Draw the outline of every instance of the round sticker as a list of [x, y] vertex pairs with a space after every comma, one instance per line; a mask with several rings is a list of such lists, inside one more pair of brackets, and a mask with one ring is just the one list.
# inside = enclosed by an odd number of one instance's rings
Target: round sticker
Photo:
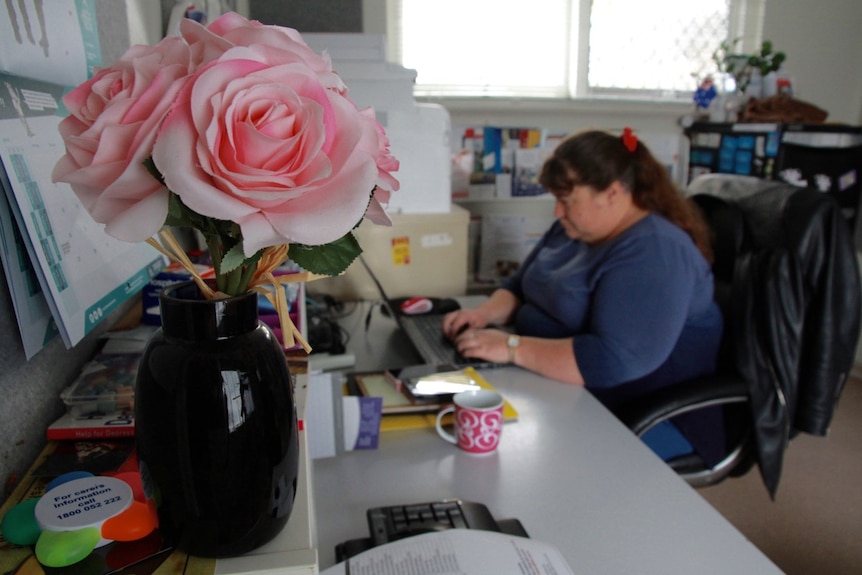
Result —
[[68, 531], [90, 527], [100, 528], [104, 521], [126, 510], [133, 501], [132, 489], [126, 482], [112, 477], [92, 476], [73, 480], [59, 485], [42, 496], [35, 508], [35, 516], [40, 527], [45, 531]]

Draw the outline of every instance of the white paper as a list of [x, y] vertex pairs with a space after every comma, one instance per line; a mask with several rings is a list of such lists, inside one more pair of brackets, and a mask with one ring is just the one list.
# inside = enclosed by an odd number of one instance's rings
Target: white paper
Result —
[[405, 573], [418, 575], [574, 575], [573, 571], [555, 546], [541, 541], [489, 531], [465, 529], [451, 529], [409, 537], [370, 549], [348, 560], [322, 571], [320, 575], [401, 575]]

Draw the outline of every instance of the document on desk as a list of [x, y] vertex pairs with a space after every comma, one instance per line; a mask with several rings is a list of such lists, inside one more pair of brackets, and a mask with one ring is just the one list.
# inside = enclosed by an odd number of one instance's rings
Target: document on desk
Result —
[[468, 529], [451, 529], [410, 537], [372, 548], [321, 572], [321, 575], [398, 575], [406, 573], [413, 575], [574, 575], [573, 571], [557, 548], [550, 544], [527, 538], [488, 531]]

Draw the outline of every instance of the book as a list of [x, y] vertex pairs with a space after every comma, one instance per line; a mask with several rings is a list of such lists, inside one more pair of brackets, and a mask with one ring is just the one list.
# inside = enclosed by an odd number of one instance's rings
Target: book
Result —
[[412, 413], [437, 411], [442, 406], [437, 402], [417, 402], [393, 377], [388, 371], [381, 373], [357, 374], [351, 375], [358, 389], [357, 395], [368, 397], [382, 397], [382, 414]]
[[546, 194], [547, 190], [539, 183], [539, 179], [545, 159], [554, 151], [543, 147], [534, 147], [532, 148], [520, 148], [515, 150], [515, 173], [512, 186], [512, 196], [532, 196]]
[[74, 415], [67, 412], [47, 427], [46, 436], [48, 440], [80, 440], [133, 438], [135, 433], [134, 418], [133, 412], [128, 410], [106, 413], [92, 413], [85, 415]]

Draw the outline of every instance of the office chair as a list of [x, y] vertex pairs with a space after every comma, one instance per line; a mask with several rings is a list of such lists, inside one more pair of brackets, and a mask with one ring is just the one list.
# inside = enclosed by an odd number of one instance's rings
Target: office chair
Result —
[[745, 176], [709, 174], [692, 181], [687, 193], [701, 209], [713, 235], [715, 296], [726, 322], [716, 375], [666, 388], [619, 409], [616, 414], [639, 437], [661, 421], [712, 406], [722, 406], [726, 432], [724, 457], [709, 466], [699, 455], [686, 455], [667, 463], [692, 486], [699, 487], [715, 484], [730, 476], [740, 476], [757, 464], [765, 485], [773, 499], [779, 482], [784, 450], [797, 432], [825, 435], [840, 394], [852, 367], [860, 328], [860, 280], [852, 232], [837, 203], [831, 197], [815, 190]]

